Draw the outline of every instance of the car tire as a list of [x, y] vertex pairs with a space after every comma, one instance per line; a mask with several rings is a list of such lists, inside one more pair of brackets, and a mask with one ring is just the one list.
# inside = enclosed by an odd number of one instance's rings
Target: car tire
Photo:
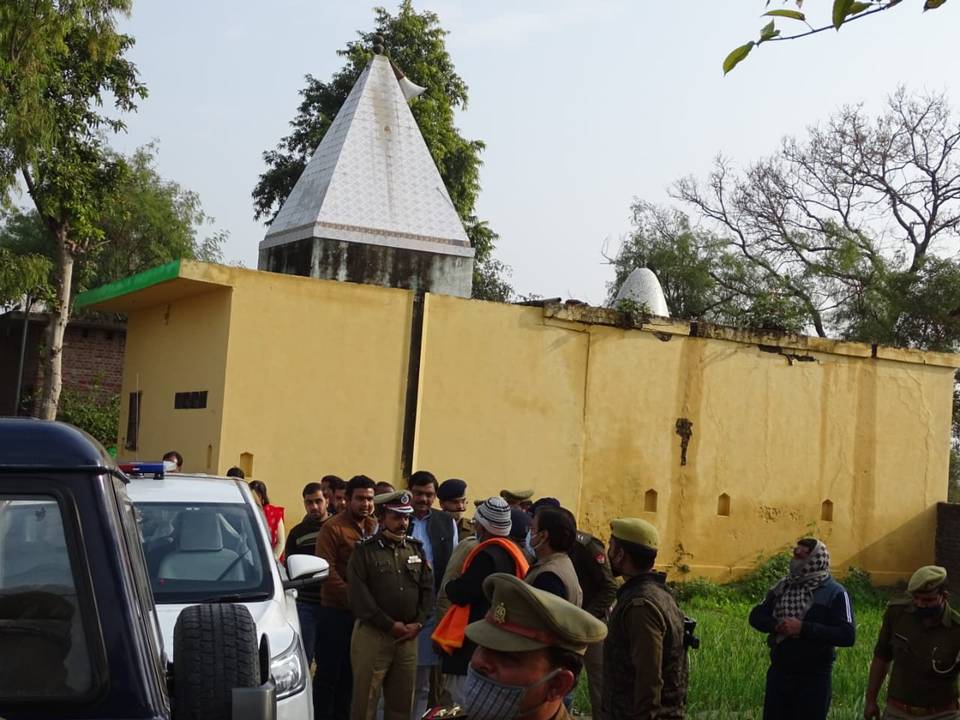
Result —
[[174, 677], [173, 708], [175, 720], [229, 720], [231, 716], [232, 690], [239, 687], [256, 687], [260, 685], [260, 674], [256, 625], [248, 609], [240, 604], [206, 604], [187, 607], [179, 614], [174, 631]]

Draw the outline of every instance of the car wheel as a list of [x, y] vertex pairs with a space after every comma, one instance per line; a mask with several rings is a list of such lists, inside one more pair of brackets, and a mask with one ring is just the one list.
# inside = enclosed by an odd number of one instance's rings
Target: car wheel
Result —
[[260, 674], [256, 625], [247, 608], [237, 604], [206, 604], [187, 607], [179, 614], [174, 631], [174, 669], [173, 708], [175, 720], [230, 720], [233, 688], [260, 686]]

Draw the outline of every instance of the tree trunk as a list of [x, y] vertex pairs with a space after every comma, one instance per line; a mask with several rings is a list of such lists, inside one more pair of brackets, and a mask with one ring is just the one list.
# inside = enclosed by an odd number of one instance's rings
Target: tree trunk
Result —
[[43, 391], [39, 417], [48, 420], [56, 420], [62, 384], [62, 358], [65, 330], [69, 319], [74, 258], [67, 246], [66, 229], [60, 228], [56, 233], [59, 273], [56, 304], [52, 310], [47, 330], [47, 347], [43, 363]]

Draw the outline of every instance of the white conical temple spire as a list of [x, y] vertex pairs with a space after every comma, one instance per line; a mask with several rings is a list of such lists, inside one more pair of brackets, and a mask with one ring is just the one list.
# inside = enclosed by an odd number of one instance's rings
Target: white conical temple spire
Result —
[[262, 249], [316, 237], [471, 258], [473, 249], [415, 120], [390, 61], [384, 55], [376, 55], [362, 73], [260, 245]]

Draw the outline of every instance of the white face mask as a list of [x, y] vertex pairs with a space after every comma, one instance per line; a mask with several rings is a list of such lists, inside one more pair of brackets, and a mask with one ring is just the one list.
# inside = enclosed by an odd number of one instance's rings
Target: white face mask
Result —
[[527, 692], [547, 682], [557, 675], [562, 670], [556, 669], [535, 683], [525, 686], [509, 685], [497, 682], [475, 671], [472, 666], [468, 666], [464, 692], [464, 706], [468, 713], [470, 720], [510, 720], [517, 717], [523, 699]]
[[[535, 553], [542, 548], [544, 548], [546, 543], [548, 539], [546, 533], [531, 534], [530, 539], [530, 543], [531, 547]], [[539, 541], [535, 540], [540, 537]]]

